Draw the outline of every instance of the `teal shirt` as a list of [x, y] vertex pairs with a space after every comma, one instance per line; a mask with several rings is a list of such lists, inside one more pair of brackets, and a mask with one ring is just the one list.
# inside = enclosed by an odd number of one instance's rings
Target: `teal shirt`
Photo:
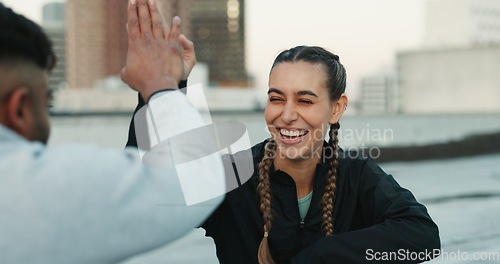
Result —
[[309, 208], [313, 192], [311, 191], [308, 195], [300, 199], [298, 199], [298, 205], [301, 219], [303, 220], [305, 217]]

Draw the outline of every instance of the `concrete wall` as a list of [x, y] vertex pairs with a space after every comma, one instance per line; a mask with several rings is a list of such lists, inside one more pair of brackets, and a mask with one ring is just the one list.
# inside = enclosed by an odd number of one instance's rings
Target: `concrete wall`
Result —
[[406, 113], [451, 113], [474, 112], [500, 112], [500, 46], [493, 47], [472, 48], [402, 52], [397, 55], [398, 73], [399, 112]]

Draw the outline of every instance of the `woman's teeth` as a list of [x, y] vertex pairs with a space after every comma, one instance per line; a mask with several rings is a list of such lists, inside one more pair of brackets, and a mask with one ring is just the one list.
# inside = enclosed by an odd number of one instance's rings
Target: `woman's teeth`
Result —
[[294, 130], [280, 129], [280, 131], [281, 135], [291, 137], [297, 137], [305, 135], [309, 131], [305, 130], [300, 130], [302, 131]]

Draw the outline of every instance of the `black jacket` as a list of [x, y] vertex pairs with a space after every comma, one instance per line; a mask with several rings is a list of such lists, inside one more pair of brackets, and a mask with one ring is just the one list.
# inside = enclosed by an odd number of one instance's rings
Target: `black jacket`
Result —
[[[292, 178], [283, 171], [273, 171], [270, 176], [271, 185], [273, 221], [269, 237], [271, 253], [276, 263], [374, 263], [387, 257], [402, 263], [416, 263], [432, 257], [433, 249], [440, 249], [439, 229], [429, 216], [425, 207], [417, 202], [411, 192], [399, 186], [395, 180], [380, 169], [371, 158], [361, 157], [354, 153], [341, 151], [334, 200], [334, 236], [324, 238], [321, 232], [321, 208], [320, 204], [324, 180], [329, 168], [328, 162], [317, 164], [315, 173], [313, 194], [310, 206], [304, 221], [300, 220], [295, 184]], [[220, 263], [238, 264], [243, 263], [258, 263], [257, 258], [258, 247], [263, 236], [263, 224], [259, 207], [260, 203], [257, 193], [258, 164], [263, 158], [265, 141], [252, 147], [253, 160], [255, 168], [253, 177], [238, 188], [228, 193], [223, 202], [202, 226], [206, 231], [206, 235], [214, 238]], [[127, 146], [136, 146], [134, 129], [132, 119]], [[142, 106], [140, 101], [138, 109]]]
[[[276, 263], [374, 263], [383, 258], [383, 252], [394, 252], [392, 259], [404, 263], [422, 262], [429, 257], [433, 250], [440, 248], [438, 228], [429, 216], [425, 207], [417, 202], [411, 192], [399, 186], [393, 177], [383, 172], [371, 158], [357, 157], [355, 153], [348, 153], [340, 151], [339, 172], [337, 178], [337, 190], [333, 201], [334, 211], [334, 236], [324, 238], [321, 232], [321, 208], [320, 203], [324, 180], [329, 168], [328, 162], [317, 164], [315, 173], [313, 194], [310, 207], [302, 223], [299, 213], [295, 183], [288, 174], [280, 170], [272, 172], [270, 176], [272, 196], [271, 201], [274, 220], [268, 238], [272, 256]], [[228, 193], [224, 201], [202, 226], [206, 231], [206, 235], [212, 237], [216, 243], [217, 253], [220, 263], [258, 263], [257, 258], [258, 247], [263, 236], [263, 223], [259, 208], [260, 203], [257, 193], [257, 165], [262, 160], [265, 141], [252, 148], [255, 169], [253, 177], [240, 187]], [[418, 257], [417, 252], [422, 252]]]
[[[132, 116], [132, 119], [130, 123], [129, 128], [128, 140], [126, 144], [126, 147], [138, 147], [137, 145], [135, 129], [134, 119]], [[145, 104], [145, 102], [139, 92], [138, 94], [138, 104], [135, 109], [134, 112], [133, 117], [137, 112], [138, 110], [142, 108]], [[187, 84], [187, 80], [181, 80], [178, 85], [178, 89], [186, 88]], [[184, 89], [180, 91], [184, 92], [182, 93], [187, 93], [187, 89]], [[164, 89], [167, 90], [172, 90], [170, 89]]]

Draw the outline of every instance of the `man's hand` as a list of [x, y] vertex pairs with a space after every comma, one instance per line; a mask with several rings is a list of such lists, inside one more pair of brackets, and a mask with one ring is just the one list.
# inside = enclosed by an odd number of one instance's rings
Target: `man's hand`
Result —
[[146, 102], [153, 93], [169, 88], [178, 88], [178, 84], [184, 74], [184, 64], [182, 58], [182, 50], [179, 44], [179, 37], [180, 19], [176, 16], [172, 23], [172, 29], [169, 33], [165, 26], [155, 0], [130, 0], [128, 7], [128, 21], [127, 25], [129, 38], [126, 66], [121, 73], [122, 80], [128, 84], [133, 89], [138, 91]]

